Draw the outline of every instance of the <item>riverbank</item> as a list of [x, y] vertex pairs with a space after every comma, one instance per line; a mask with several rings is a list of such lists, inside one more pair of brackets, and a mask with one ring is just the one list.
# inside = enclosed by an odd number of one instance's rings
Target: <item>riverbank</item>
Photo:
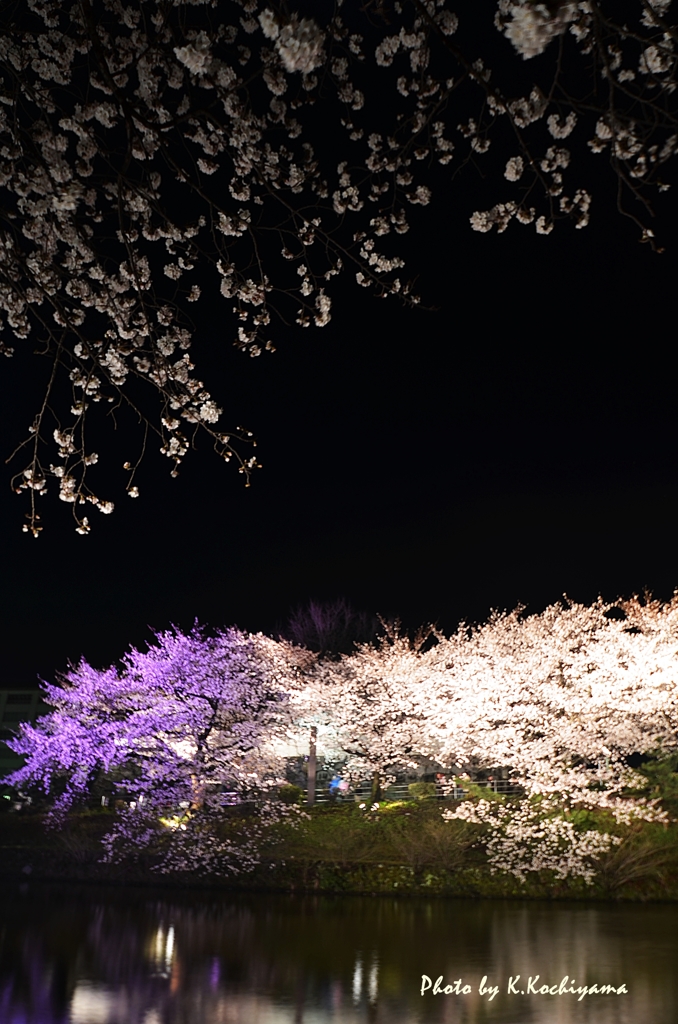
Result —
[[[487, 898], [655, 900], [678, 900], [678, 828], [643, 822], [617, 828], [622, 842], [599, 862], [599, 869], [591, 885], [578, 877], [557, 878], [552, 871], [532, 872], [524, 882], [503, 870], [492, 873], [476, 828], [463, 821], [443, 822], [438, 801], [424, 800], [380, 805], [379, 811], [369, 812], [351, 804], [315, 807], [298, 829], [282, 823], [269, 829], [260, 851], [260, 862], [252, 871], [197, 874], [192, 872], [162, 873], [163, 847], [160, 833], [158, 844], [121, 864], [102, 863], [102, 838], [113, 825], [113, 815], [106, 811], [85, 811], [71, 815], [62, 831], [47, 831], [41, 814], [23, 812], [2, 815], [0, 822], [0, 874], [15, 880], [39, 880], [185, 886], [215, 886], [231, 890]], [[235, 807], [220, 825], [221, 832], [234, 840], [249, 833], [251, 820]]]

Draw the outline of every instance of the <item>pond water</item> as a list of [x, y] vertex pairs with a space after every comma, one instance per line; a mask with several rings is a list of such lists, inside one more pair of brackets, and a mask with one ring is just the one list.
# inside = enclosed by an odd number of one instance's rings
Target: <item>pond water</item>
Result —
[[[0, 913], [0, 1024], [353, 1024], [425, 1024], [429, 1022], [515, 1024], [674, 1024], [678, 1019], [678, 905], [666, 904], [634, 905], [533, 902], [248, 895], [207, 892], [29, 885], [5, 892]], [[570, 990], [611, 985], [606, 993]]]

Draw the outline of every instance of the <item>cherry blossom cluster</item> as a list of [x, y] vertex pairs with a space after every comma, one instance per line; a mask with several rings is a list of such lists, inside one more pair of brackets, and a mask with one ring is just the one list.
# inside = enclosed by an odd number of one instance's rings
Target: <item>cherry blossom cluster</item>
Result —
[[[198, 302], [205, 287], [213, 287], [227, 302], [236, 345], [254, 355], [274, 348], [269, 328], [279, 295], [296, 303], [296, 323], [324, 327], [331, 319], [331, 299], [326, 289], [332, 277], [351, 261], [366, 282], [406, 294], [392, 272], [403, 263], [377, 253], [365, 235], [333, 239], [338, 210], [357, 210], [347, 172], [341, 173], [333, 198], [314, 151], [313, 134], [299, 119], [316, 102], [318, 79], [311, 73], [331, 59], [327, 82], [349, 103], [339, 50], [345, 49], [341, 19], [323, 28], [311, 19], [261, 9], [255, 0], [229, 0], [215, 16], [211, 0], [165, 4], [158, 0], [81, 2], [66, 8], [55, 0], [26, 0], [0, 32], [0, 184], [6, 204], [0, 240], [0, 308], [4, 313], [4, 353], [11, 356], [15, 342], [35, 333], [54, 366], [43, 404], [20, 450], [30, 452], [28, 464], [13, 478], [16, 491], [30, 493], [31, 509], [25, 529], [37, 536], [41, 528], [35, 500], [56, 483], [60, 499], [72, 506], [78, 532], [89, 532], [88, 503], [107, 514], [115, 507], [90, 488], [88, 470], [100, 460], [85, 434], [92, 406], [128, 407], [145, 425], [142, 453], [150, 429], [176, 472], [198, 430], [209, 435], [223, 459], [235, 458], [248, 478], [257, 458], [240, 454], [253, 435], [240, 428], [225, 434], [217, 425], [223, 410], [195, 372], [190, 353], [195, 324], [188, 304]], [[126, 461], [129, 496], [140, 495], [134, 477], [140, 455]], [[160, 399], [159, 415], [148, 412], [148, 394]], [[63, 377], [67, 398], [58, 390]]]
[[647, 819], [663, 815], [650, 801], [627, 800], [623, 794], [639, 780], [626, 763], [630, 754], [675, 749], [678, 744], [678, 681], [675, 676], [678, 653], [678, 597], [667, 604], [636, 599], [610, 607], [600, 601], [590, 607], [568, 602], [548, 607], [542, 614], [525, 616], [523, 610], [493, 615], [487, 623], [474, 629], [463, 625], [452, 637], [431, 633], [436, 642], [425, 650], [397, 634], [377, 648], [366, 646], [322, 671], [336, 679], [338, 709], [331, 719], [358, 762], [401, 770], [419, 758], [452, 769], [476, 770], [510, 766], [511, 777], [533, 796], [557, 796], [575, 806], [603, 807], [627, 815], [630, 807]]
[[597, 862], [603, 855], [622, 842], [621, 837], [592, 829], [577, 829], [574, 823], [560, 815], [559, 809], [525, 801], [518, 806], [480, 799], [476, 804], [468, 800], [454, 810], [447, 809], [441, 814], [445, 820], [461, 820], [487, 827], [488, 835], [483, 842], [491, 872], [506, 871], [523, 883], [531, 872], [551, 871], [558, 880], [573, 877], [582, 878], [589, 885], [595, 880]]
[[[223, 804], [218, 794], [207, 794], [197, 806], [179, 807], [175, 815], [158, 818], [158, 809], [154, 802], [133, 801], [119, 809], [112, 827], [102, 840], [103, 851], [102, 862], [120, 864], [136, 860], [149, 848], [160, 848], [161, 856], [152, 862], [151, 869], [161, 874], [179, 874], [218, 876], [247, 874], [262, 863], [262, 855], [275, 841], [274, 827], [283, 824], [296, 829], [311, 817], [299, 807], [272, 800], [261, 801], [237, 836], [223, 836]], [[170, 840], [162, 846], [162, 838]]]
[[[621, 209], [637, 222], [643, 239], [656, 246], [648, 220], [653, 193], [668, 187], [668, 162], [678, 148], [675, 104], [676, 38], [670, 0], [638, 0], [636, 19], [619, 24], [614, 4], [595, 0], [501, 0], [487, 12], [487, 31], [505, 35], [506, 59], [495, 72], [476, 53], [472, 28], [441, 0], [396, 0], [390, 13], [342, 4], [310, 16], [266, 0], [80, 0], [69, 6], [54, 0], [22, 0], [7, 10], [0, 33], [0, 181], [3, 215], [0, 231], [0, 351], [8, 355], [31, 334], [52, 364], [44, 397], [18, 453], [29, 457], [14, 479], [14, 489], [31, 497], [25, 529], [37, 536], [42, 528], [36, 500], [53, 488], [72, 509], [79, 533], [89, 532], [88, 506], [109, 514], [115, 505], [90, 484], [103, 460], [90, 444], [92, 413], [127, 408], [142, 424], [139, 449], [124, 462], [129, 496], [141, 493], [134, 477], [151, 433], [175, 474], [198, 434], [206, 434], [224, 460], [234, 459], [246, 478], [258, 466], [248, 429], [222, 430], [220, 401], [198, 376], [193, 356], [200, 298], [211, 292], [223, 298], [234, 344], [254, 356], [275, 348], [274, 320], [324, 327], [331, 319], [333, 278], [346, 273], [376, 294], [417, 303], [397, 244], [418, 208], [428, 207], [436, 191], [466, 163], [483, 164], [483, 173], [510, 191], [469, 217], [474, 231], [503, 231], [515, 220], [546, 236], [563, 217], [582, 229], [589, 221], [592, 197], [585, 164], [591, 154], [607, 154]], [[515, 86], [526, 60], [536, 69], [530, 89]], [[622, 200], [625, 193], [646, 204], [629, 213]]]
[[[643, 240], [659, 251], [651, 227], [623, 203], [623, 194], [640, 199], [651, 214], [651, 194], [669, 188], [667, 161], [675, 154], [678, 141], [675, 110], [676, 26], [665, 21], [672, 0], [639, 0], [635, 25], [616, 23], [614, 7], [589, 0], [540, 3], [533, 0], [498, 0], [495, 23], [525, 61], [557, 48], [557, 66], [547, 93], [536, 83], [529, 96], [506, 100], [488, 87], [487, 102], [493, 117], [507, 118], [516, 137], [518, 152], [506, 162], [504, 176], [509, 182], [520, 183], [521, 198], [502, 201], [486, 211], [477, 211], [470, 220], [475, 231], [505, 230], [512, 219], [524, 224], [534, 223], [537, 234], [549, 234], [558, 218], [572, 218], [577, 229], [589, 224], [592, 196], [582, 177], [574, 189], [567, 189], [564, 172], [573, 158], [572, 148], [532, 143], [535, 131], [527, 127], [539, 123], [555, 141], [571, 137], [580, 151], [584, 142], [592, 154], [606, 153], [619, 186], [619, 211], [636, 222]], [[604, 104], [592, 110], [581, 91], [581, 101], [563, 75], [564, 61], [574, 61], [576, 51], [582, 78], [597, 89], [597, 80], [603, 79]], [[540, 213], [528, 200], [540, 194], [548, 199], [548, 212]], [[583, 129], [588, 138], [578, 139]]]

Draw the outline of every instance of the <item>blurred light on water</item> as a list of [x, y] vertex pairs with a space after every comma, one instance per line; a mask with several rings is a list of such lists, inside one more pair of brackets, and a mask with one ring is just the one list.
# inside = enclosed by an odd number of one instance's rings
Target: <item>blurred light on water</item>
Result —
[[[120, 890], [32, 885], [9, 894], [5, 902], [0, 937], [0, 1024], [675, 1024], [678, 1019], [678, 905], [640, 904], [276, 896], [140, 889]], [[527, 984], [556, 986], [567, 976], [569, 985], [626, 985], [627, 995], [527, 994]], [[482, 977], [499, 991], [491, 998], [479, 989]], [[432, 992], [438, 978], [448, 994]], [[508, 991], [508, 979], [519, 977], [513, 992]], [[432, 982], [421, 995], [423, 974]]]

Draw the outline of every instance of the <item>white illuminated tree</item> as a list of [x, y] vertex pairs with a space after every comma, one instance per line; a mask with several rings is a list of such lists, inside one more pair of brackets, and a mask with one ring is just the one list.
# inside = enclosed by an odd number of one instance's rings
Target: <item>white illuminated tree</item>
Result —
[[436, 633], [437, 645], [423, 651], [397, 636], [385, 640], [379, 649], [364, 647], [337, 667], [338, 689], [344, 695], [342, 726], [350, 742], [349, 773], [392, 772], [428, 761], [450, 771], [463, 764], [470, 773], [503, 767], [526, 796], [518, 802], [494, 798], [465, 803], [443, 815], [486, 826], [485, 844], [492, 870], [507, 870], [523, 881], [528, 873], [548, 869], [560, 878], [576, 875], [591, 883], [600, 857], [622, 841], [614, 832], [576, 826], [582, 811], [604, 811], [621, 826], [640, 821], [669, 823], [658, 799], [640, 795], [647, 784], [640, 774], [629, 767], [629, 755], [666, 756], [678, 749], [678, 596], [667, 604], [635, 599], [609, 607], [599, 600], [593, 607], [567, 603], [550, 607], [538, 615], [524, 616], [522, 609], [494, 617], [475, 630], [462, 626], [450, 639]]
[[[323, 667], [324, 674], [335, 674], [338, 719], [361, 751], [357, 759], [377, 771], [425, 758], [448, 768], [463, 765], [476, 770], [510, 766], [511, 777], [532, 795], [554, 794], [572, 804], [611, 808], [623, 818], [631, 807], [639, 812], [645, 804], [627, 800], [622, 793], [636, 777], [626, 762], [631, 754], [674, 751], [678, 745], [678, 682], [674, 673], [678, 656], [678, 597], [667, 603], [634, 599], [612, 607], [600, 601], [591, 606], [567, 603], [548, 607], [543, 613], [525, 616], [522, 610], [492, 616], [486, 624], [472, 629], [463, 625], [449, 639], [435, 632], [436, 643], [426, 649], [397, 635], [384, 639], [379, 647], [362, 646], [355, 654]], [[625, 618], [609, 617], [611, 607]]]

